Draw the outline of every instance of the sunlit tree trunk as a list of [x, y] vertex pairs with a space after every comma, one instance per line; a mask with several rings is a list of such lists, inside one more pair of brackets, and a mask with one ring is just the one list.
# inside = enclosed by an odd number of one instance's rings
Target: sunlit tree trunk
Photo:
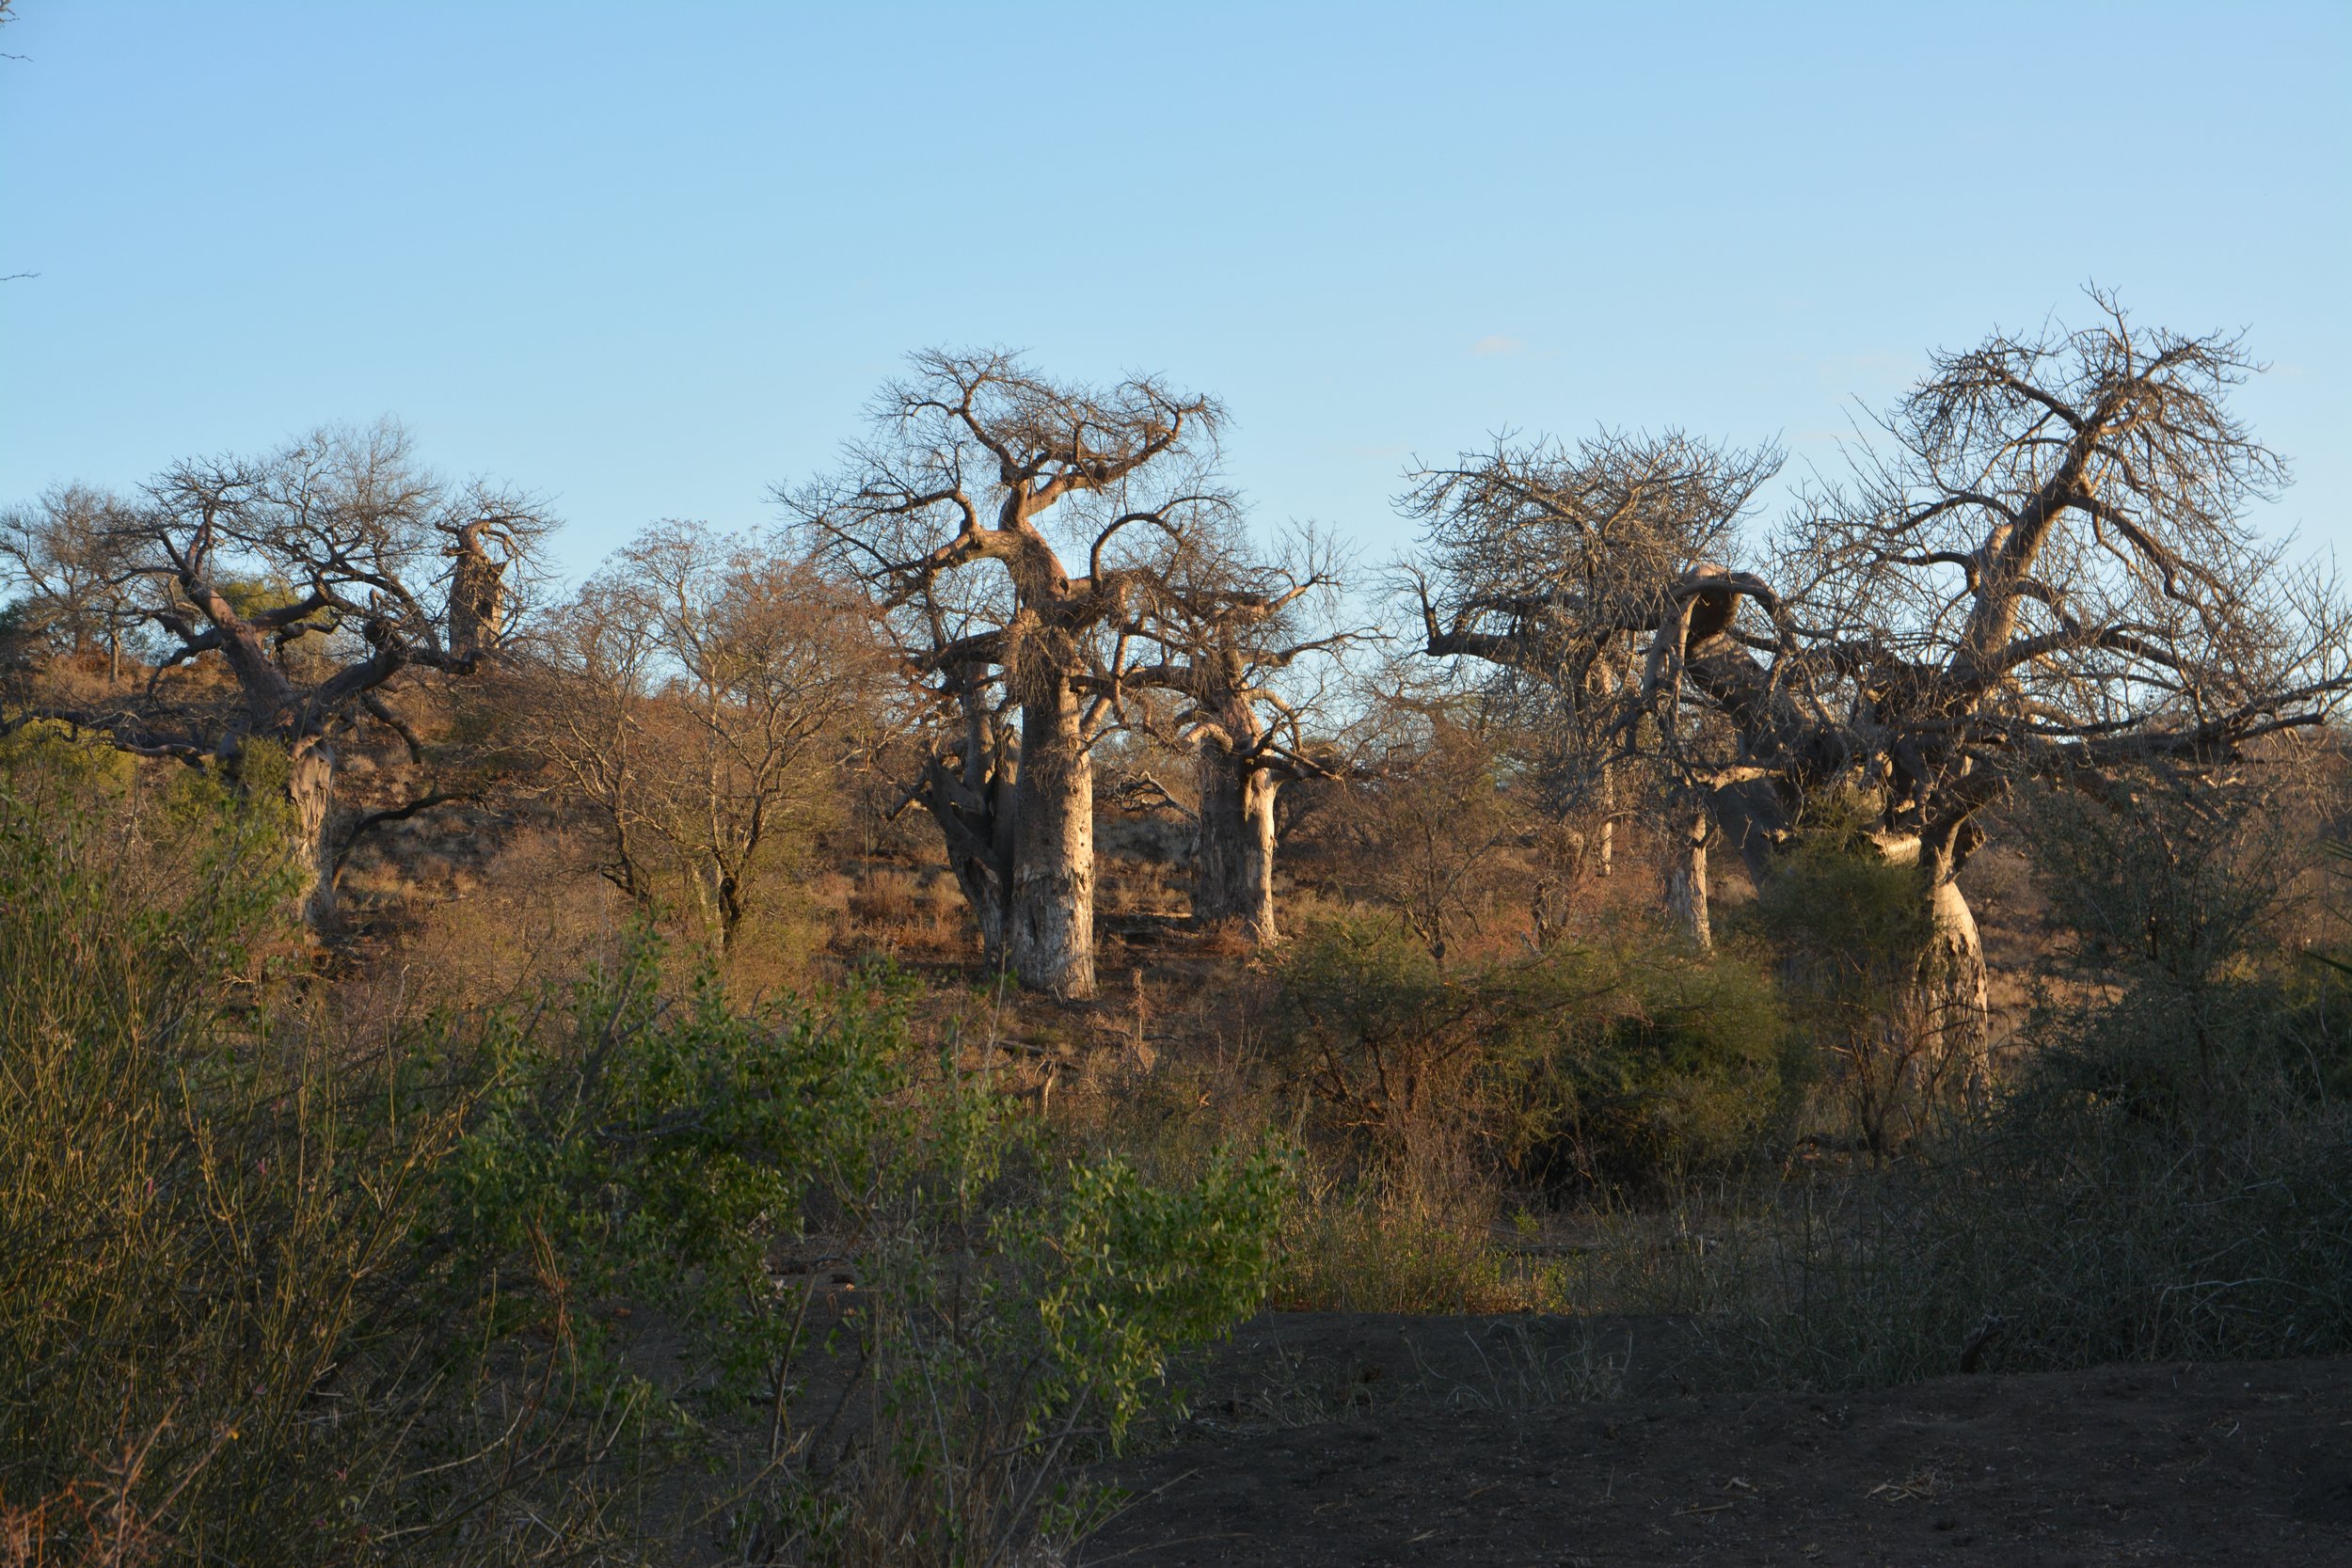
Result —
[[1671, 920], [1701, 952], [1711, 950], [1711, 924], [1707, 882], [1708, 821], [1704, 810], [1668, 813], [1665, 831], [1664, 901]]
[[1988, 970], [1979, 929], [1948, 858], [1928, 856], [1923, 864], [1928, 903], [1927, 942], [1918, 962], [1915, 980], [1917, 1017], [1933, 1037], [1932, 1051], [1940, 1072], [1956, 1075], [1959, 1087], [1972, 1101], [1981, 1097], [1989, 1082], [1990, 1021]]
[[1092, 772], [1079, 699], [1068, 673], [1077, 661], [1067, 633], [1040, 630], [1013, 672], [1022, 707], [1021, 752], [1014, 792], [1012, 879], [1008, 912], [1007, 965], [1023, 986], [1070, 999], [1090, 998], [1096, 990], [1093, 934], [1093, 818]]
[[289, 760], [286, 791], [294, 815], [305, 880], [300, 906], [305, 926], [314, 934], [325, 934], [334, 920], [337, 899], [330, 830], [333, 813], [336, 755], [333, 748], [323, 740], [297, 743]]

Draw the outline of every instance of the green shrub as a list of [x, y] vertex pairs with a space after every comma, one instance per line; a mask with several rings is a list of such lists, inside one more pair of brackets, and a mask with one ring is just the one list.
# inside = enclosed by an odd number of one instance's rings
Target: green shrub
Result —
[[1963, 1083], [1930, 1021], [1918, 1015], [1915, 981], [1931, 930], [1919, 866], [1889, 861], [1859, 832], [1851, 803], [1840, 800], [1779, 859], [1772, 875], [1736, 925], [1752, 946], [1773, 954], [1788, 1015], [1852, 1132], [1880, 1159], [1920, 1137], [1959, 1095]]
[[[1035, 1533], [1070, 1537], [1102, 1517], [1109, 1495], [1075, 1483], [1073, 1460], [1118, 1440], [1157, 1397], [1169, 1356], [1256, 1307], [1268, 1278], [1287, 1166], [1272, 1149], [1214, 1153], [1188, 1180], [1151, 1183], [1120, 1159], [1063, 1156], [1033, 1109], [945, 1057], [929, 1069], [907, 1030], [904, 983], [887, 974], [747, 1013], [727, 1008], [712, 977], [665, 987], [658, 943], [640, 933], [615, 964], [522, 1019], [450, 1019], [357, 1046], [306, 996], [307, 980], [259, 972], [253, 955], [278, 939], [293, 868], [282, 809], [187, 770], [78, 815], [47, 740], [0, 784], [0, 1506], [39, 1554], [70, 1559], [110, 1519], [155, 1560], [275, 1562], [617, 1560], [730, 1521], [739, 1545], [789, 1560], [981, 1563]], [[783, 1275], [787, 1254], [815, 1248], [854, 1280], [848, 1302], [818, 1300], [833, 1268]]]
[[16, 748], [0, 778], [0, 1497], [18, 1502], [111, 1492], [110, 1513], [187, 1560], [268, 1560], [300, 1539], [329, 1558], [364, 1543], [371, 1496], [397, 1470], [400, 1424], [416, 1413], [405, 1391], [389, 1388], [364, 1412], [355, 1395], [412, 1361], [421, 1348], [396, 1281], [421, 1162], [430, 1160], [447, 1126], [427, 1117], [395, 1129], [374, 1115], [369, 1085], [342, 1079], [300, 1044], [260, 1037], [232, 1051], [227, 1009], [252, 997], [251, 949], [273, 937], [291, 882], [281, 816], [186, 774], [158, 812], [87, 786], [112, 775], [64, 742]]
[[1555, 1188], [1632, 1182], [1733, 1164], [1752, 1153], [1783, 1107], [1793, 1061], [1777, 997], [1763, 972], [1739, 955], [1694, 956], [1663, 935], [1630, 927], [1591, 944], [1563, 943], [1534, 955], [1440, 974], [1426, 951], [1389, 920], [1357, 917], [1326, 922], [1303, 932], [1279, 962], [1280, 1063], [1326, 1132], [1359, 1148], [1366, 1174], [1417, 1193], [1497, 1178]]

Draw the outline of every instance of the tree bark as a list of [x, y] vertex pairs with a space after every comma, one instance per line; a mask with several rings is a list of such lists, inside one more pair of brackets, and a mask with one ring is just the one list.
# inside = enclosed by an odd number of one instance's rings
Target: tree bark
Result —
[[336, 911], [336, 882], [329, 832], [332, 816], [336, 755], [332, 746], [322, 740], [297, 742], [290, 757], [286, 791], [294, 812], [307, 881], [302, 893], [300, 906], [303, 922], [314, 938], [326, 935]]
[[1917, 1015], [1932, 1037], [1933, 1059], [1940, 1074], [1957, 1073], [1961, 1092], [1972, 1103], [1980, 1100], [1989, 1084], [1990, 1017], [1987, 964], [1978, 924], [1950, 866], [1930, 863], [1927, 887], [1929, 936], [1917, 968], [1915, 986]]
[[[926, 783], [921, 800], [942, 831], [952, 869], [979, 933], [984, 965], [992, 971], [1001, 971], [1007, 964], [1007, 908], [1011, 878], [1017, 779], [981, 777], [969, 784], [954, 778], [943, 765], [933, 764], [940, 773]], [[961, 800], [968, 795], [977, 804], [967, 811]]]
[[[1008, 914], [1007, 959], [1021, 985], [1069, 999], [1091, 998], [1096, 991], [1092, 905], [1094, 870], [1092, 778], [1079, 700], [1067, 673], [1076, 661], [1052, 658], [1052, 647], [1042, 645], [1022, 659], [1015, 673], [1022, 699], [1022, 732], [1014, 797], [1012, 879]], [[1035, 639], [1043, 645], [1064, 641], [1067, 634], [1043, 633]]]
[[460, 657], [494, 651], [502, 637], [506, 610], [504, 564], [490, 558], [482, 539], [485, 525], [479, 521], [458, 531], [447, 603], [446, 630], [451, 654]]
[[1236, 754], [1227, 736], [1215, 731], [1202, 734], [1196, 746], [1199, 796], [1199, 835], [1194, 870], [1192, 920], [1199, 927], [1237, 926], [1252, 942], [1270, 942], [1277, 939], [1273, 889], [1277, 779]]
[[1012, 881], [1019, 759], [1017, 748], [1000, 743], [997, 722], [978, 684], [967, 682], [957, 693], [965, 721], [964, 751], [953, 767], [946, 757], [926, 762], [917, 798], [941, 831], [952, 870], [979, 932], [984, 965], [993, 974], [1007, 967], [1008, 908]]
[[1703, 809], [1669, 815], [1666, 830], [1664, 892], [1669, 916], [1700, 952], [1711, 951], [1711, 925], [1707, 880], [1707, 846], [1709, 819]]

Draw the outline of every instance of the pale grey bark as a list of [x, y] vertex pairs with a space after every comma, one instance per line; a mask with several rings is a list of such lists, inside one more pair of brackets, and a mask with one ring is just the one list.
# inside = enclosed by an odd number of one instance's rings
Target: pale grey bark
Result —
[[[916, 355], [914, 378], [886, 390], [879, 440], [858, 451], [849, 476], [779, 497], [816, 535], [826, 557], [865, 583], [914, 678], [912, 695], [929, 711], [931, 754], [916, 791], [940, 825], [984, 937], [1022, 985], [1075, 999], [1094, 993], [1091, 748], [1110, 721], [1133, 625], [1177, 569], [1197, 531], [1231, 507], [1205, 474], [1221, 412], [1210, 399], [1177, 396], [1149, 378], [1101, 390], [1046, 382], [1006, 354]], [[1006, 823], [999, 794], [976, 776], [968, 710], [990, 685], [1019, 710], [1020, 744]]]
[[1276, 848], [1275, 805], [1280, 779], [1236, 750], [1223, 730], [1205, 731], [1197, 738], [1195, 756], [1199, 800], [1198, 837], [1193, 872], [1192, 920], [1206, 927], [1233, 927], [1252, 942], [1270, 942], [1279, 939], [1273, 887]]
[[1016, 671], [1015, 689], [1022, 698], [1021, 750], [1014, 789], [1012, 883], [1007, 914], [1006, 964], [1024, 987], [1072, 999], [1091, 997], [1096, 990], [1093, 929], [1093, 772], [1082, 705], [1060, 662], [1039, 659], [1031, 671]]
[[305, 926], [314, 933], [330, 929], [337, 912], [337, 854], [332, 833], [337, 761], [336, 750], [324, 740], [313, 740], [297, 746], [288, 764], [287, 796], [294, 809], [306, 878], [300, 907]]
[[1936, 1044], [1934, 1053], [1942, 1071], [1956, 1075], [1959, 1088], [1972, 1101], [1980, 1099], [1989, 1082], [1990, 1011], [1988, 965], [1978, 924], [1948, 858], [1923, 866], [1929, 933], [1915, 973], [1916, 1015]]
[[1671, 921], [1700, 952], [1712, 949], [1711, 923], [1708, 889], [1708, 843], [1710, 825], [1703, 809], [1668, 814], [1664, 828], [1664, 900]]
[[502, 642], [509, 604], [506, 560], [492, 555], [485, 540], [494, 530], [491, 519], [475, 518], [455, 529], [446, 617], [448, 645], [452, 654], [459, 657], [475, 657], [496, 650]]

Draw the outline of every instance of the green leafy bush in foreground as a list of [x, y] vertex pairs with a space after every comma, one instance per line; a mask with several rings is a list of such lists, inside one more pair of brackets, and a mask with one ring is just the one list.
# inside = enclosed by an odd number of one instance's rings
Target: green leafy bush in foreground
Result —
[[38, 1560], [274, 1562], [622, 1560], [643, 1542], [725, 1542], [778, 1560], [991, 1563], [1029, 1535], [1083, 1531], [1108, 1499], [1072, 1481], [1072, 1460], [1117, 1438], [1159, 1392], [1167, 1357], [1253, 1308], [1263, 1292], [1284, 1174], [1270, 1153], [1218, 1155], [1190, 1181], [1152, 1185], [1120, 1161], [1061, 1158], [1037, 1117], [980, 1074], [912, 1047], [898, 981], [878, 975], [834, 993], [742, 1013], [707, 978], [674, 992], [650, 939], [527, 1018], [451, 1020], [363, 1045], [345, 1037], [295, 977], [272, 978], [254, 957], [280, 941], [293, 860], [278, 814], [191, 772], [160, 789], [79, 776], [80, 754], [45, 744], [0, 768], [0, 1511]]

